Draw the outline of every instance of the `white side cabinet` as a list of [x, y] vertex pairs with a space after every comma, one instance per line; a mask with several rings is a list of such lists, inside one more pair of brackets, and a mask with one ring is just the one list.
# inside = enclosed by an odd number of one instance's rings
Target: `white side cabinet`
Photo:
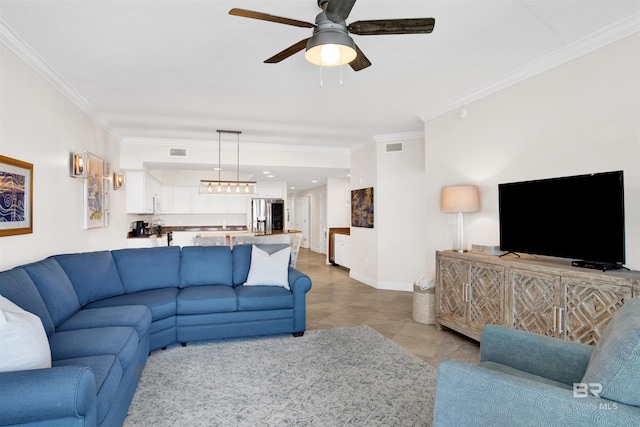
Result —
[[350, 269], [350, 260], [351, 256], [350, 251], [350, 235], [342, 234], [334, 234], [334, 262], [339, 265]]
[[162, 192], [162, 186], [160, 182], [152, 176], [144, 172], [134, 171], [126, 172], [126, 191], [127, 213], [136, 214], [154, 214], [159, 213], [160, 207], [160, 196]]

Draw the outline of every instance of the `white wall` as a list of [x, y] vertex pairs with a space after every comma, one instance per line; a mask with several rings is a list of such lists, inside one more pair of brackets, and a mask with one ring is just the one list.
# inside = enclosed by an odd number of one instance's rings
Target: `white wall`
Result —
[[386, 143], [377, 143], [378, 160], [377, 171], [377, 192], [374, 196], [378, 246], [378, 288], [404, 290], [412, 290], [412, 283], [425, 272], [426, 243], [418, 236], [423, 236], [426, 229], [425, 220], [426, 206], [424, 196], [426, 185], [424, 181], [424, 139], [403, 140], [403, 152], [386, 152]]
[[440, 187], [459, 184], [478, 184], [481, 194], [481, 211], [468, 215], [467, 232], [469, 243], [497, 245], [499, 241], [497, 187], [499, 183], [616, 170], [623, 170], [625, 175], [626, 256], [628, 268], [640, 269], [640, 34], [637, 33], [465, 106], [467, 117], [461, 118], [457, 110], [425, 122], [425, 150], [427, 211], [425, 218], [428, 268], [432, 273], [435, 268], [435, 251], [451, 248], [449, 217], [439, 211]]
[[69, 152], [87, 150], [111, 162], [112, 169], [119, 169], [119, 145], [115, 139], [12, 52], [4, 44], [0, 44], [0, 154], [34, 164], [33, 234], [0, 237], [0, 270], [44, 258], [49, 255], [70, 252], [78, 252], [125, 247], [127, 227], [124, 211], [124, 192], [110, 190], [111, 223], [110, 227], [87, 230], [82, 230], [82, 180], [70, 178]]
[[352, 190], [373, 187], [374, 191], [374, 228], [351, 227], [350, 235], [351, 259], [350, 276], [373, 287], [377, 287], [378, 275], [378, 250], [377, 227], [381, 225], [377, 217], [377, 206], [384, 202], [377, 189], [377, 148], [375, 144], [369, 144], [351, 153], [351, 177], [350, 181]]
[[350, 227], [350, 182], [349, 178], [329, 178], [326, 185], [327, 197], [327, 228], [341, 228]]

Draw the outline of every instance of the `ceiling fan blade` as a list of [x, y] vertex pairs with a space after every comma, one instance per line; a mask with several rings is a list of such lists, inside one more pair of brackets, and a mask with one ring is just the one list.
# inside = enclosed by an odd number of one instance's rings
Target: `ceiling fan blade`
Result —
[[326, 16], [331, 20], [335, 22], [340, 22], [345, 21], [354, 5], [357, 0], [329, 0], [326, 10]]
[[351, 23], [348, 27], [349, 33], [360, 35], [375, 35], [398, 34], [411, 34], [430, 33], [434, 30], [435, 18], [415, 18], [413, 19], [400, 19], [378, 20], [359, 21]]
[[285, 59], [306, 48], [307, 42], [309, 38], [302, 40], [291, 46], [278, 53], [270, 58], [264, 61], [264, 63], [276, 63], [280, 62]]
[[312, 28], [316, 26], [314, 24], [302, 21], [271, 15], [265, 13], [257, 12], [238, 8], [234, 8], [229, 11], [230, 16], [231, 15], [261, 20], [278, 23], [300, 27], [307, 28]]
[[356, 48], [357, 55], [355, 59], [351, 62], [349, 64], [354, 71], [359, 71], [372, 65], [371, 63], [361, 50], [360, 50], [358, 46], [356, 44], [355, 48]]

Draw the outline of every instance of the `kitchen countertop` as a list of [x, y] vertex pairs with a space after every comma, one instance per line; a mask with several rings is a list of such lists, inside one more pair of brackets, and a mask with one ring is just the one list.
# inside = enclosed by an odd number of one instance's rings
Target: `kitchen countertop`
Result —
[[260, 236], [266, 236], [302, 233], [298, 230], [274, 230], [270, 233], [255, 233], [247, 229], [247, 226], [227, 226], [225, 230], [220, 226], [162, 226], [162, 234], [157, 234], [137, 236], [133, 236], [131, 231], [129, 232], [127, 238], [162, 238], [169, 232], [195, 232], [214, 233], [217, 235], [222, 235], [231, 236], [241, 234]]

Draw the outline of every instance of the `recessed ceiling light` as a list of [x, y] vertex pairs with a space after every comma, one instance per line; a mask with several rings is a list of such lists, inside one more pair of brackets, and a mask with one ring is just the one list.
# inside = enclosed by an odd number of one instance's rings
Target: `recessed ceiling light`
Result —
[[213, 167], [215, 168], [212, 170], [217, 171], [223, 170], [219, 167]]
[[264, 171], [263, 174], [270, 174], [270, 171]]
[[291, 186], [290, 189], [293, 190], [297, 187], [294, 186]]
[[317, 183], [319, 181], [315, 180], [310, 181], [313, 183]]
[[274, 178], [274, 175], [268, 175], [268, 178]]

